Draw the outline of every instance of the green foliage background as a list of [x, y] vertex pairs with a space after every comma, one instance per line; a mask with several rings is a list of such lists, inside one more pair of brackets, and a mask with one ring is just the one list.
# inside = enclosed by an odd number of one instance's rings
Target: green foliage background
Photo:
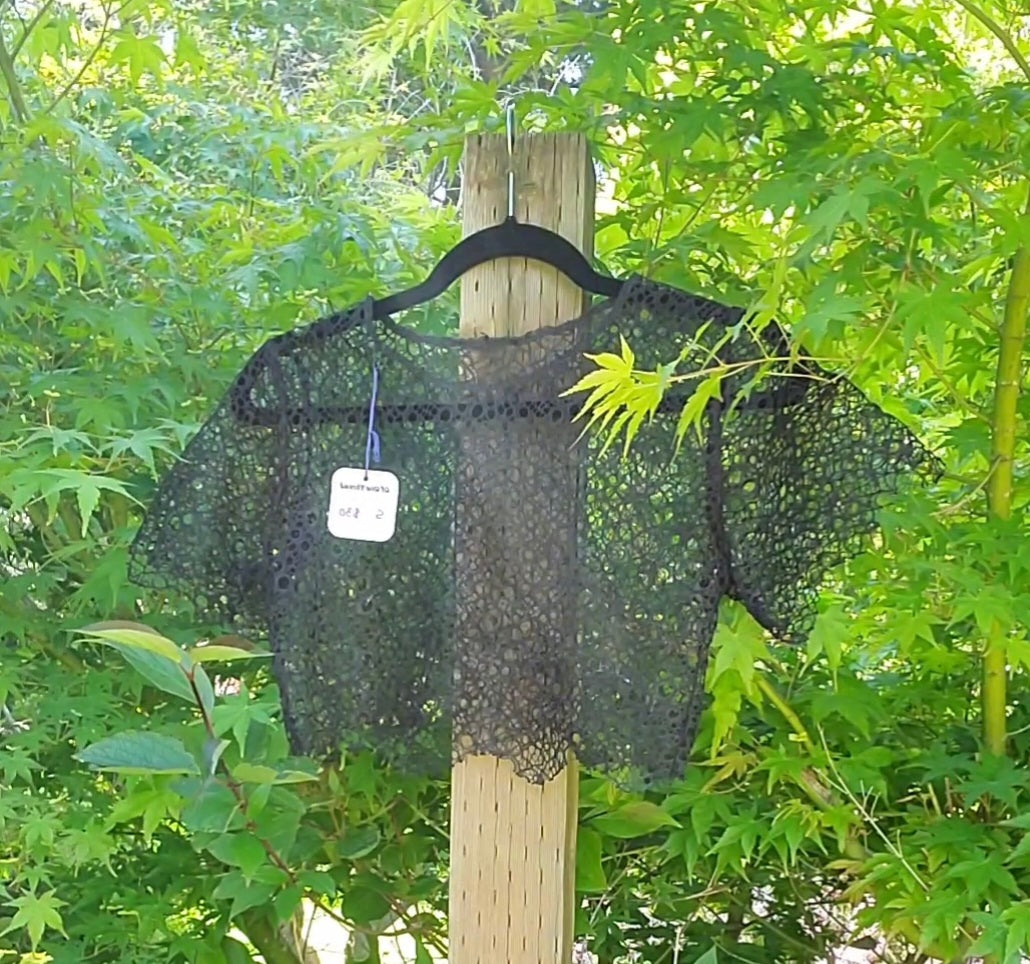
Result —
[[[582, 777], [578, 930], [601, 962], [817, 962], [844, 945], [871, 948], [879, 961], [1019, 961], [1030, 948], [1030, 706], [1024, 687], [1030, 661], [1027, 414], [1021, 334], [1030, 294], [1030, 70], [1026, 12], [998, 0], [946, 2], [711, 0], [419, 0], [331, 3], [10, 0], [0, 8], [0, 827], [0, 958], [20, 962], [242, 962], [258, 951], [269, 964], [303, 960], [291, 922], [304, 895], [352, 928], [352, 960], [377, 960], [378, 935], [403, 929], [416, 936], [420, 963], [445, 946], [447, 786], [394, 776], [361, 756], [324, 771], [288, 757], [274, 684], [260, 659], [197, 661], [195, 643], [219, 629], [197, 625], [183, 600], [141, 594], [126, 581], [126, 546], [161, 476], [249, 354], [267, 336], [417, 279], [457, 237], [462, 135], [502, 126], [501, 100], [515, 96], [524, 129], [585, 131], [602, 171], [598, 253], [613, 272], [636, 271], [783, 319], [808, 351], [827, 358], [931, 444], [947, 463], [942, 483], [888, 508], [882, 535], [828, 587], [806, 651], [774, 649], [745, 617], [727, 608], [709, 674], [712, 701], [689, 773], [669, 794], [632, 798], [589, 774]], [[142, 621], [162, 636], [106, 639], [76, 631], [100, 619]], [[453, 296], [409, 321], [438, 332], [453, 325]]]

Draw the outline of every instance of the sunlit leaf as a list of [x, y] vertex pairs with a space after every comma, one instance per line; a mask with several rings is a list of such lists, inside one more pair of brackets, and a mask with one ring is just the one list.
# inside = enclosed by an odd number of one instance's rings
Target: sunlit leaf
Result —
[[95, 623], [78, 631], [82, 634], [107, 644], [116, 644], [153, 653], [176, 663], [183, 663], [186, 654], [171, 640], [141, 624], [127, 624], [123, 622]]

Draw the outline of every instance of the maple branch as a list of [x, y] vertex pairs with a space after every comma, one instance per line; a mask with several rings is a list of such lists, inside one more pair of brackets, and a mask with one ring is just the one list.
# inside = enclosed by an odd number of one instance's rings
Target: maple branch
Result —
[[287, 946], [272, 923], [259, 910], [250, 910], [241, 914], [240, 921], [244, 932], [264, 958], [267, 964], [298, 964], [298, 958]]
[[32, 33], [49, 11], [56, 0], [46, 0], [40, 7], [30, 21], [26, 22], [22, 19], [23, 31], [14, 46], [11, 52], [12, 58], [16, 58], [27, 40]]
[[0, 72], [3, 76], [7, 87], [13, 112], [17, 120], [23, 124], [29, 120], [29, 114], [16, 73], [12, 56], [1, 33], [0, 34]]
[[956, 0], [967, 12], [982, 23], [1002, 44], [1028, 79], [1030, 79], [1030, 65], [1020, 50], [1011, 34], [978, 5], [970, 0]]
[[[756, 684], [765, 697], [772, 703], [788, 723], [803, 744], [810, 757], [815, 757], [817, 750], [816, 744], [799, 716], [770, 681], [761, 674], [756, 674]], [[841, 801], [813, 767], [807, 767], [796, 780], [816, 806], [823, 810], [840, 805]], [[843, 850], [846, 856], [855, 861], [865, 861], [869, 855], [862, 843], [855, 837], [853, 831], [849, 830], [843, 842]], [[828, 746], [825, 752], [829, 755]]]
[[109, 4], [104, 4], [104, 20], [96, 43], [78, 70], [56, 96], [44, 112], [48, 114], [72, 92], [92, 65], [107, 39], [108, 29], [115, 12]]

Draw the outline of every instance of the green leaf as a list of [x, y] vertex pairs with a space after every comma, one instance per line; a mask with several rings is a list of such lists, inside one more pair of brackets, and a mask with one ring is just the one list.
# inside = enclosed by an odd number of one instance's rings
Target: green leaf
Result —
[[543, 20], [548, 20], [556, 15], [556, 4], [555, 0], [519, 0], [518, 11], [524, 15]]
[[82, 480], [75, 490], [76, 499], [81, 521], [81, 537], [86, 539], [89, 529], [89, 525], [100, 499], [101, 490], [96, 481], [87, 477]]
[[181, 663], [176, 662], [150, 651], [132, 647], [110, 641], [109, 645], [120, 653], [122, 657], [154, 687], [165, 692], [183, 699], [191, 703], [195, 703], [195, 695]]
[[821, 653], [825, 653], [830, 671], [835, 674], [840, 669], [842, 654], [843, 642], [849, 638], [851, 627], [843, 609], [838, 606], [832, 606], [819, 613], [808, 638], [807, 647], [807, 655], [810, 660], [817, 658]]
[[83, 634], [106, 644], [117, 644], [150, 652], [180, 664], [184, 663], [185, 653], [171, 640], [141, 624], [113, 622], [95, 623], [78, 631]]
[[204, 771], [207, 776], [213, 776], [218, 768], [218, 764], [224, 752], [231, 745], [229, 740], [221, 740], [215, 737], [206, 739], [203, 750], [203, 755]]
[[1017, 846], [1008, 857], [1005, 862], [1008, 863], [1018, 863], [1022, 862], [1025, 865], [1029, 862], [1024, 859], [1030, 854], [1030, 834], [1024, 834]]
[[235, 780], [241, 783], [273, 784], [278, 774], [276, 769], [268, 766], [255, 764], [245, 761], [241, 761], [232, 768], [232, 775]]
[[210, 778], [201, 784], [181, 812], [181, 820], [183, 825], [192, 831], [222, 833], [241, 828], [245, 822], [240, 802], [229, 788], [219, 780]]
[[233, 778], [242, 783], [249, 783], [279, 785], [318, 781], [318, 774], [298, 770], [286, 769], [281, 770], [259, 764], [253, 764], [246, 761], [242, 761], [232, 768]]
[[117, 802], [107, 818], [107, 828], [141, 817], [144, 839], [149, 842], [154, 832], [166, 817], [176, 817], [180, 814], [182, 806], [182, 797], [171, 789], [160, 786], [137, 786], [125, 797]]
[[701, 422], [710, 400], [721, 397], [722, 374], [718, 373], [713, 373], [700, 383], [685, 403], [680, 415], [676, 431], [677, 446], [690, 428], [694, 428], [698, 438], [702, 438]]
[[130, 774], [198, 774], [199, 770], [194, 759], [179, 740], [156, 733], [143, 731], [127, 731], [99, 741], [76, 754], [77, 759], [100, 770]]
[[331, 875], [323, 871], [311, 870], [301, 872], [298, 876], [299, 882], [309, 891], [318, 896], [334, 897], [337, 891], [336, 883]]
[[344, 859], [356, 860], [373, 852], [380, 842], [380, 832], [376, 826], [364, 826], [356, 828], [349, 828], [338, 845], [337, 850], [338, 855]]
[[283, 769], [277, 771], [275, 780], [273, 781], [276, 785], [299, 784], [297, 783], [316, 782], [320, 779], [317, 773], [293, 769]]
[[246, 910], [256, 906], [267, 904], [275, 892], [276, 886], [271, 883], [246, 879], [240, 871], [234, 871], [222, 877], [213, 893], [215, 900], [231, 900], [229, 918], [235, 918]]
[[[189, 674], [196, 691], [194, 699], [199, 698], [200, 705], [209, 719], [212, 715], [215, 703], [215, 698], [213, 686], [208, 675], [201, 665], [192, 665], [189, 670]], [[185, 658], [189, 660], [189, 656], [184, 654]]]
[[715, 683], [730, 670], [736, 670], [746, 694], [751, 692], [756, 669], [756, 662], [767, 655], [767, 646], [764, 632], [760, 626], [741, 606], [728, 602], [723, 604], [720, 620], [712, 640], [713, 659], [709, 671], [710, 682]]
[[28, 932], [33, 950], [37, 948], [45, 930], [52, 929], [66, 935], [62, 918], [58, 910], [65, 902], [57, 898], [53, 890], [38, 896], [32, 893], [26, 894], [9, 901], [8, 905], [18, 909], [8, 925], [0, 935], [24, 928]]
[[[244, 687], [239, 693], [226, 697], [212, 711], [212, 721], [216, 734], [221, 735], [232, 732], [242, 754], [246, 752], [247, 738], [253, 723], [268, 725], [272, 722], [267, 704], [252, 699]], [[252, 782], [263, 782], [260, 779]], [[240, 779], [251, 779], [242, 777]]]
[[254, 785], [250, 788], [247, 798], [247, 808], [246, 812], [248, 819], [253, 820], [259, 817], [270, 799], [273, 788], [271, 783]]
[[718, 964], [719, 960], [716, 947], [714, 945], [700, 957], [696, 959], [695, 964]]
[[843, 219], [849, 213], [852, 203], [852, 198], [850, 192], [846, 190], [838, 190], [805, 217], [803, 221], [810, 226], [816, 236], [823, 232], [827, 235], [831, 235]]
[[346, 893], [343, 898], [342, 905], [342, 912], [344, 917], [360, 925], [367, 925], [380, 920], [390, 911], [390, 903], [382, 894], [367, 887], [357, 886]]
[[273, 899], [273, 908], [280, 923], [284, 923], [292, 918], [300, 904], [303, 894], [303, 888], [295, 884], [282, 889]]
[[230, 866], [239, 867], [245, 877], [252, 878], [256, 872], [268, 859], [268, 854], [261, 842], [254, 836], [247, 832], [223, 834], [207, 845], [207, 849], [221, 862]]
[[246, 945], [229, 935], [222, 938], [219, 948], [225, 959], [225, 964], [252, 964], [253, 959]]
[[607, 881], [602, 862], [602, 838], [598, 833], [588, 827], [584, 827], [579, 832], [576, 843], [576, 891], [584, 893], [596, 893], [606, 891]]
[[[80, 516], [81, 527], [80, 536], [85, 539], [88, 534], [88, 526], [99, 500], [101, 491], [114, 492], [131, 499], [123, 483], [115, 479], [74, 469], [50, 468], [33, 473], [35, 484], [35, 492], [50, 505], [55, 505], [62, 492], [70, 490], [75, 493]], [[25, 501], [29, 501], [33, 496], [29, 494]]]
[[197, 662], [230, 661], [253, 659], [270, 657], [272, 653], [249, 651], [224, 645], [210, 644], [212, 645], [199, 645], [191, 648], [188, 652], [189, 656]]
[[591, 826], [601, 833], [609, 836], [621, 838], [630, 838], [647, 835], [663, 827], [680, 827], [678, 821], [660, 807], [648, 801], [639, 801], [625, 804], [612, 812], [595, 817], [591, 822]]
[[142, 75], [146, 72], [160, 79], [163, 65], [166, 59], [163, 50], [154, 37], [140, 36], [132, 30], [124, 30], [115, 35], [120, 38], [109, 53], [109, 60], [112, 64], [124, 61], [128, 63], [130, 78], [134, 86], [138, 83]]

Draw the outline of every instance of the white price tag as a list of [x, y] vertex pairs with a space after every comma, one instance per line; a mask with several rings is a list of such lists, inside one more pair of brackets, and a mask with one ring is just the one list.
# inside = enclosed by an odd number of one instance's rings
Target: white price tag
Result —
[[392, 472], [344, 467], [336, 470], [332, 476], [330, 501], [327, 519], [329, 532], [337, 538], [362, 541], [386, 542], [394, 535], [399, 501], [399, 481]]

